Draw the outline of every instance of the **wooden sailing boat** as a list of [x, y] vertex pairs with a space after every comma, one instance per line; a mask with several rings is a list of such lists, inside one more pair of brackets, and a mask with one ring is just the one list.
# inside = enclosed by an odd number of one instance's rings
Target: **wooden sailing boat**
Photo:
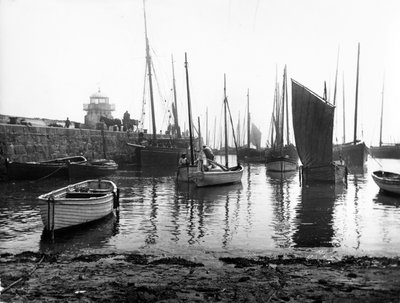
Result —
[[369, 149], [370, 155], [376, 158], [400, 159], [400, 144], [383, 144], [382, 139], [383, 120], [384, 96], [384, 88], [383, 86], [382, 93], [381, 111], [380, 120], [380, 129], [379, 146], [371, 147]]
[[185, 165], [178, 166], [177, 173], [177, 181], [190, 182], [194, 181], [194, 174], [197, 170], [197, 165], [194, 164], [195, 155], [194, 152], [193, 133], [192, 120], [191, 103], [189, 85], [188, 64], [187, 59], [187, 55], [185, 52], [185, 59], [186, 81], [187, 91], [188, 113], [189, 128], [190, 148], [190, 153], [189, 164]]
[[[238, 163], [233, 167], [229, 167], [228, 158], [228, 153], [227, 120], [227, 116], [229, 108], [227, 99], [226, 94], [225, 75], [224, 77], [224, 122], [225, 144], [225, 165], [220, 164], [214, 161], [211, 161], [206, 159], [202, 159], [198, 161], [198, 169], [194, 176], [194, 182], [196, 183], [197, 187], [201, 187], [217, 185], [222, 185], [240, 182], [243, 174], [243, 166]], [[236, 140], [234, 137], [235, 141], [236, 148], [237, 150]]]
[[[246, 125], [247, 135], [247, 142], [246, 146], [239, 146], [237, 153], [238, 158], [240, 161], [244, 161], [254, 163], [263, 163], [265, 160], [265, 151], [260, 148], [261, 142], [261, 133], [257, 127], [257, 126], [252, 123], [251, 122], [250, 107], [249, 100], [249, 89], [247, 92], [247, 121]], [[250, 147], [252, 143], [256, 147], [254, 148]], [[238, 125], [238, 134], [239, 132], [239, 123]], [[240, 140], [238, 140], [238, 141], [240, 145]]]
[[343, 161], [351, 168], [362, 168], [365, 164], [367, 160], [368, 155], [368, 151], [365, 143], [357, 139], [357, 128], [358, 106], [358, 93], [359, 71], [360, 45], [358, 44], [357, 68], [356, 79], [356, 90], [355, 101], [354, 124], [354, 136], [352, 142], [335, 145], [333, 148], [333, 161]]
[[178, 133], [174, 136], [171, 132], [172, 128], [169, 134], [157, 136], [156, 119], [154, 103], [152, 74], [153, 66], [147, 32], [146, 13], [144, 8], [145, 39], [146, 47], [146, 72], [148, 75], [148, 80], [150, 100], [151, 110], [152, 135], [148, 135], [141, 132], [139, 135], [137, 143], [129, 143], [127, 144], [135, 149], [135, 153], [137, 165], [142, 167], [149, 166], [169, 166], [167, 167], [175, 168], [181, 154], [185, 152], [188, 146], [188, 140], [180, 137], [180, 132], [179, 127], [177, 124], [177, 110], [176, 108], [177, 104], [175, 99], [175, 102], [173, 112], [176, 113], [175, 120], [176, 128]]
[[346, 182], [347, 174], [347, 170], [345, 166], [332, 161], [332, 142], [333, 132], [334, 106], [304, 86], [292, 79], [292, 106], [293, 126], [297, 151], [302, 164], [301, 171], [301, 177], [302, 183], [308, 184], [314, 182]]
[[[282, 99], [279, 98], [278, 88], [275, 91], [274, 108], [272, 116], [272, 131], [275, 135], [275, 137], [271, 136], [271, 146], [266, 149], [266, 167], [267, 171], [273, 171], [284, 172], [298, 170], [298, 156], [296, 148], [290, 141], [288, 108], [287, 87], [287, 78], [286, 67], [285, 65], [283, 78]], [[284, 142], [285, 132], [286, 128], [286, 143]]]

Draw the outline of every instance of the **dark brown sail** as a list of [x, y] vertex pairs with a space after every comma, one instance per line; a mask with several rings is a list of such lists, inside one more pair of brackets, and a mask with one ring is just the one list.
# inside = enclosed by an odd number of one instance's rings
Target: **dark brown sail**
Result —
[[332, 163], [332, 145], [334, 112], [334, 106], [307, 88], [292, 79], [292, 107], [293, 125], [296, 145], [299, 157], [303, 165], [302, 169], [304, 181], [326, 181], [333, 182], [341, 180], [345, 177], [346, 171], [345, 167]]

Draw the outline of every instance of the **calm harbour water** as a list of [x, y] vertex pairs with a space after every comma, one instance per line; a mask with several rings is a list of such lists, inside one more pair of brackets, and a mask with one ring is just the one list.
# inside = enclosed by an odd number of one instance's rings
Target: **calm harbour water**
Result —
[[78, 230], [69, 231], [56, 236], [54, 242], [43, 236], [43, 229], [36, 198], [41, 194], [66, 185], [67, 180], [48, 180], [37, 182], [0, 183], [1, 194], [0, 200], [0, 253], [18, 253], [24, 251], [63, 252], [146, 252], [150, 251], [181, 254], [211, 253], [250, 254], [301, 252], [324, 254], [375, 255], [400, 256], [400, 197], [381, 194], [370, 173], [381, 166], [386, 169], [400, 171], [400, 160], [376, 160], [369, 158], [367, 169], [363, 172], [349, 175], [347, 189], [343, 186], [325, 186], [299, 187], [298, 172], [288, 174], [268, 173], [264, 164], [246, 164], [241, 184], [196, 189], [193, 185], [175, 183], [174, 171], [146, 173], [123, 170], [108, 178], [115, 182], [121, 191], [121, 205], [119, 214]]

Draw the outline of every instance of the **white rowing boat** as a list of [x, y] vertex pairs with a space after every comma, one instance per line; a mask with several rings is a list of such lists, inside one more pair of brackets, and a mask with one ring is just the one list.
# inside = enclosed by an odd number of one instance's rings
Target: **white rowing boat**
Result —
[[90, 222], [103, 218], [112, 213], [114, 208], [118, 207], [119, 194], [117, 187], [112, 181], [106, 180], [88, 180], [74, 184], [49, 192], [38, 197], [41, 217], [46, 230], [52, 231], [74, 226]]
[[372, 173], [372, 177], [375, 182], [379, 187], [382, 190], [393, 193], [398, 194], [400, 194], [400, 174], [392, 172], [391, 172], [379, 170]]

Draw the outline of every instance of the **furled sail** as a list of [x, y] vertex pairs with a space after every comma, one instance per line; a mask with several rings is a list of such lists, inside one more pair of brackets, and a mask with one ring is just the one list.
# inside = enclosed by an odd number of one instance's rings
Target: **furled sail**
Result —
[[297, 150], [301, 161], [304, 167], [319, 167], [329, 165], [332, 161], [332, 142], [333, 132], [334, 110], [334, 106], [327, 102], [310, 90], [292, 79], [292, 111], [294, 132]]

